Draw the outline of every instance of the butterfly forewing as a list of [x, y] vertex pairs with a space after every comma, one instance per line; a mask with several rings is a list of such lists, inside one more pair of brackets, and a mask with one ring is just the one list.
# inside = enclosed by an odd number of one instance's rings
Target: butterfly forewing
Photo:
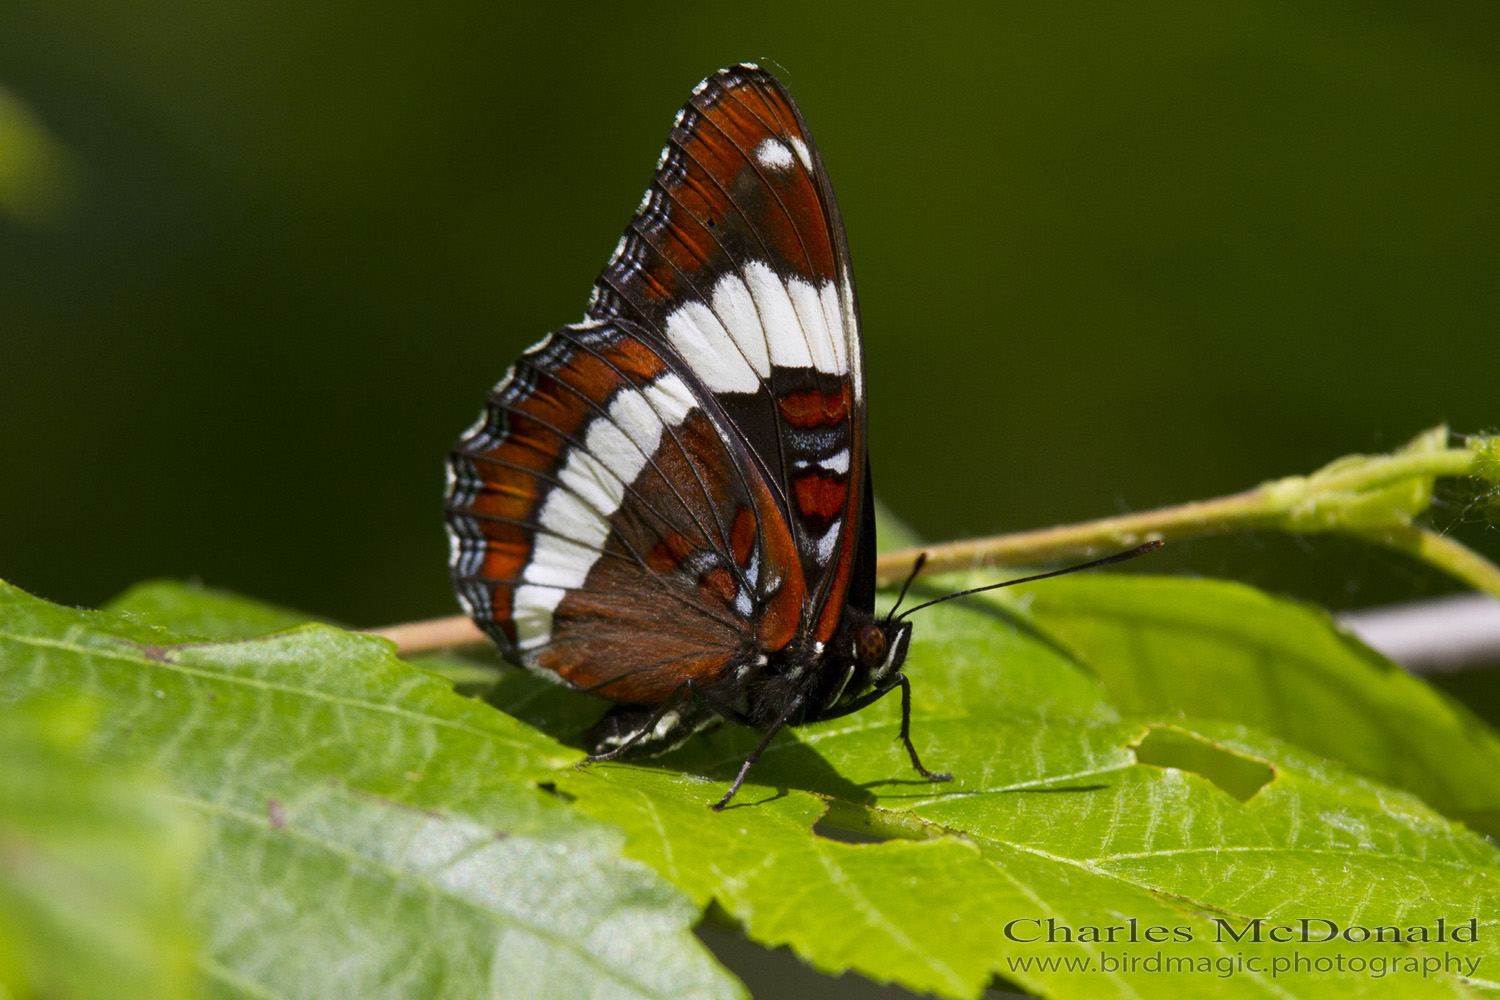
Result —
[[857, 308], [844, 230], [827, 176], [806, 124], [785, 88], [770, 73], [742, 64], [706, 79], [680, 113], [642, 204], [596, 284], [588, 315], [630, 321], [678, 354], [717, 403], [769, 483], [794, 539], [810, 600], [807, 609], [814, 639], [826, 642], [837, 626], [853, 574], [865, 474], [864, 388]]

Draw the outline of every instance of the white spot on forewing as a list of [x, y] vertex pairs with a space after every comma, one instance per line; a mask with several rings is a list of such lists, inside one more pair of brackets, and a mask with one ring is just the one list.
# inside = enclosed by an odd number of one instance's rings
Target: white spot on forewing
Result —
[[712, 295], [714, 311], [730, 334], [739, 351], [761, 379], [770, 374], [770, 354], [757, 303], [752, 297], [751, 291], [738, 274], [730, 274], [720, 279], [714, 288]]
[[759, 143], [755, 149], [754, 154], [756, 160], [763, 168], [779, 171], [784, 171], [793, 165], [793, 153], [786, 145], [774, 138], [766, 138]]
[[809, 148], [800, 136], [793, 136], [790, 140], [798, 158], [806, 170], [810, 173], [814, 171]]
[[846, 327], [839, 299], [839, 293], [833, 281], [823, 283], [819, 291], [819, 299], [831, 341], [834, 346], [834, 354], [839, 372], [847, 372], [849, 368], [851, 329]]
[[701, 302], [691, 300], [668, 315], [666, 323], [666, 335], [671, 344], [684, 358], [709, 390], [715, 392], [755, 392], [760, 386], [760, 377], [713, 311]]
[[692, 394], [677, 376], [669, 373], [640, 391], [625, 389], [618, 392], [605, 417], [596, 418], [588, 426], [582, 446], [568, 450], [557, 488], [551, 490], [537, 518], [544, 531], [536, 532], [532, 555], [523, 573], [524, 582], [514, 593], [512, 616], [521, 648], [534, 648], [550, 640], [553, 614], [569, 588], [582, 587], [610, 532], [609, 518], [620, 506], [628, 483], [634, 480], [659, 446], [666, 424], [679, 425], [693, 408]]
[[839, 294], [843, 319], [843, 341], [846, 346], [846, 361], [849, 367], [856, 402], [862, 401], [864, 393], [863, 360], [859, 342], [858, 320], [855, 313], [854, 288], [847, 260], [840, 261], [841, 288]]
[[724, 274], [714, 286], [710, 306], [698, 301], [688, 301], [668, 315], [666, 325], [667, 337], [712, 392], [756, 392], [773, 365], [814, 369], [831, 375], [848, 373], [848, 336], [834, 283], [826, 283], [819, 289], [796, 277], [785, 284], [767, 263], [754, 260], [739, 273]]
[[793, 278], [786, 285], [812, 358], [813, 367], [823, 372], [840, 373], [845, 369], [839, 358], [842, 334], [837, 327], [830, 329], [820, 295], [811, 285], [799, 279]]
[[[760, 335], [769, 346], [770, 358], [773, 364], [789, 367], [813, 367], [813, 360], [809, 347], [809, 339], [800, 322], [787, 287], [765, 262], [755, 261], [743, 268], [746, 281], [758, 311], [760, 328], [754, 331], [746, 330], [744, 336]], [[735, 331], [737, 340], [741, 339], [740, 331]]]

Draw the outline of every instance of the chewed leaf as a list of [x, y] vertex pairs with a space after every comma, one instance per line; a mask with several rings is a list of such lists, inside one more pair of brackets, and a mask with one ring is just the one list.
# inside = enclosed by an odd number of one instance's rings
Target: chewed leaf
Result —
[[1027, 619], [1095, 671], [1122, 713], [1150, 716], [1180, 713], [1235, 721], [1343, 763], [1369, 777], [1415, 794], [1443, 813], [1491, 833], [1500, 832], [1500, 736], [1472, 714], [1339, 631], [1325, 612], [1228, 582], [1158, 578], [1095, 577], [1052, 581], [1025, 594]]
[[1140, 763], [1189, 771], [1200, 775], [1242, 802], [1246, 802], [1275, 777], [1274, 768], [1263, 760], [1237, 753], [1193, 732], [1174, 726], [1152, 726], [1142, 738], [1131, 745]]

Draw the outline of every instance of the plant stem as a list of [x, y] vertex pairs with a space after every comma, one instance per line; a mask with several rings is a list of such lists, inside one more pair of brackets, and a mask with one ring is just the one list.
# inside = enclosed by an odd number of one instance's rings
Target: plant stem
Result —
[[1401, 551], [1433, 565], [1473, 587], [1500, 597], [1500, 568], [1459, 543], [1437, 533], [1408, 524], [1412, 511], [1395, 502], [1379, 509], [1380, 523], [1371, 523], [1361, 506], [1384, 490], [1410, 483], [1430, 488], [1432, 478], [1473, 474], [1480, 452], [1473, 446], [1360, 458], [1302, 477], [1288, 477], [1223, 497], [1045, 529], [937, 544], [884, 554], [877, 561], [877, 581], [883, 586], [904, 580], [919, 553], [928, 554], [923, 573], [972, 569], [982, 565], [1045, 565], [1069, 559], [1087, 559], [1154, 540], [1175, 541], [1233, 530], [1272, 529], [1304, 534], [1326, 532], [1346, 534]]
[[1044, 565], [1072, 558], [1088, 558], [1155, 540], [1171, 541], [1252, 526], [1254, 521], [1274, 519], [1275, 513], [1266, 511], [1261, 488], [1230, 496], [1050, 528], [928, 545], [884, 554], [877, 559], [877, 580], [882, 587], [900, 581], [908, 574], [918, 553], [928, 553], [923, 573], [971, 569], [984, 565]]

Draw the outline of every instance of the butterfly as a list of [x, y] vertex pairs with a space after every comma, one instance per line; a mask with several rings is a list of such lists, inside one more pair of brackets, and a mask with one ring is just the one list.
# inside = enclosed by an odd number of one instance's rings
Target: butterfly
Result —
[[924, 768], [910, 739], [911, 687], [903, 671], [912, 623], [875, 615], [875, 543], [860, 319], [846, 235], [824, 162], [790, 93], [771, 73], [746, 62], [703, 79], [680, 112], [637, 212], [594, 285], [583, 321], [557, 329], [523, 354], [490, 393], [482, 416], [451, 449], [445, 508], [452, 577], [459, 602], [510, 660], [547, 678], [616, 702], [593, 732], [595, 761], [630, 751], [662, 752], [727, 719], [765, 734], [715, 808], [723, 809], [778, 730], [854, 713], [899, 688], [903, 697], [900, 736], [918, 773], [935, 782], [951, 778]]

